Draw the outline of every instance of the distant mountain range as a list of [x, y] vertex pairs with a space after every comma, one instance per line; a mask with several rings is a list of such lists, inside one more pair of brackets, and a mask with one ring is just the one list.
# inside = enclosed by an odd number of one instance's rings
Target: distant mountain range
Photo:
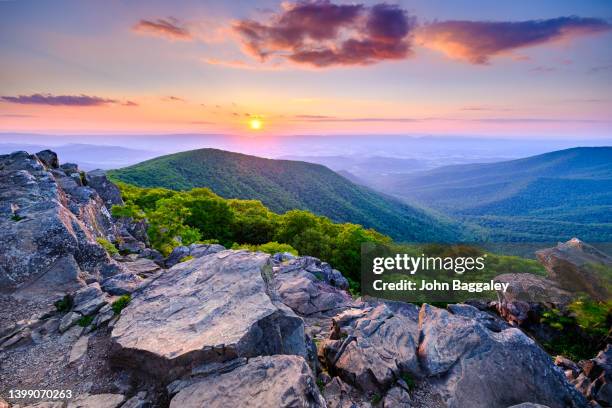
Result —
[[477, 224], [488, 229], [490, 240], [517, 240], [524, 241], [563, 240], [578, 236], [586, 240], [603, 242], [612, 240], [612, 147], [582, 147], [562, 150], [521, 159], [496, 163], [447, 166], [427, 171], [400, 175], [390, 175], [382, 179], [377, 187], [382, 191], [445, 213], [461, 220]]
[[70, 162], [78, 164], [80, 168], [87, 171], [99, 168], [102, 169], [110, 169], [130, 165], [159, 155], [159, 153], [151, 151], [118, 146], [98, 145], [76, 143], [72, 143], [59, 146], [53, 146], [41, 144], [0, 143], [0, 154], [7, 154], [19, 150], [25, 150], [30, 152], [34, 152], [49, 149], [55, 151], [64, 163]]
[[160, 157], [108, 173], [112, 178], [143, 187], [163, 187], [171, 189], [182, 190], [198, 187], [207, 187], [222, 197], [260, 200], [272, 210], [280, 213], [293, 209], [305, 209], [339, 222], [351, 222], [375, 229], [400, 241], [450, 241], [470, 238], [454, 222], [421, 209], [406, 204], [396, 199], [355, 184], [322, 165], [296, 161], [267, 159], [214, 149], [200, 149]]

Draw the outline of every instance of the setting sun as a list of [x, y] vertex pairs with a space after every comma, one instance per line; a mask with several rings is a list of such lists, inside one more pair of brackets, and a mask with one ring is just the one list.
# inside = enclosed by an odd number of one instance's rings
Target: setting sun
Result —
[[249, 127], [253, 130], [260, 130], [262, 127], [262, 123], [261, 119], [257, 118], [251, 118], [249, 122]]

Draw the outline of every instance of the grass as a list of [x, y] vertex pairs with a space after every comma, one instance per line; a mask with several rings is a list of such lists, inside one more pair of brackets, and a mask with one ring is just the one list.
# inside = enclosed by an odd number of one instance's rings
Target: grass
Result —
[[111, 255], [119, 255], [119, 252], [115, 245], [106, 239], [99, 237], [95, 240]]
[[186, 256], [180, 259], [180, 263], [189, 261], [190, 260], [194, 259], [194, 257], [190, 255], [189, 255], [187, 256]]
[[16, 222], [20, 221], [21, 220], [25, 219], [25, 217], [22, 217], [15, 213], [11, 216], [11, 220], [15, 221]]
[[129, 304], [131, 300], [131, 296], [129, 295], [123, 295], [117, 300], [112, 304], [112, 309], [116, 315], [120, 314], [123, 309]]
[[77, 322], [78, 325], [82, 327], [86, 327], [90, 325], [92, 322], [94, 318], [93, 314], [88, 316], [84, 316], [80, 318]]

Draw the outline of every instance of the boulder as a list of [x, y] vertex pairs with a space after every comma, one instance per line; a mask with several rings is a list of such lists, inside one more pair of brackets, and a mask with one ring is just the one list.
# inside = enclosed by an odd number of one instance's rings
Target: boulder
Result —
[[83, 317], [81, 314], [74, 312], [68, 312], [61, 320], [58, 328], [61, 334], [62, 333], [66, 331], [73, 326]]
[[380, 393], [390, 387], [398, 377], [405, 373], [415, 376], [421, 375], [416, 352], [419, 340], [418, 323], [418, 309], [412, 304], [387, 304], [382, 302], [374, 306], [367, 306], [362, 309], [349, 309], [332, 319], [333, 325], [330, 339], [322, 343], [321, 348], [324, 360], [330, 371], [338, 375], [346, 382], [357, 387], [363, 391]]
[[356, 392], [351, 386], [345, 383], [338, 377], [334, 377], [329, 383], [324, 386], [323, 393], [324, 397], [329, 407], [338, 408], [353, 408], [359, 406], [353, 398], [353, 396]]
[[198, 258], [225, 250], [225, 247], [219, 244], [190, 244], [189, 247], [189, 256], [194, 258]]
[[70, 352], [69, 359], [69, 363], [73, 363], [80, 359], [86, 354], [89, 340], [89, 336], [81, 336], [74, 344]]
[[190, 255], [190, 251], [189, 247], [185, 246], [179, 246], [174, 248], [170, 255], [166, 258], [165, 262], [166, 268], [170, 268], [180, 263], [182, 259]]
[[73, 297], [73, 312], [76, 312], [86, 316], [94, 313], [101, 309], [108, 301], [107, 297], [101, 289], [99, 284], [95, 282], [77, 291]]
[[572, 408], [585, 407], [587, 403], [584, 397], [567, 381], [563, 372], [553, 364], [550, 358], [537, 344], [517, 328], [508, 328], [498, 332], [490, 330], [477, 320], [458, 315], [424, 304], [419, 312], [419, 325], [421, 341], [418, 350], [419, 361], [435, 393], [439, 394], [449, 407], [494, 408], [498, 407], [503, 408], [526, 401], [543, 404], [553, 408]]
[[238, 357], [252, 357], [260, 355], [283, 354], [307, 355], [303, 321], [279, 301], [271, 283], [272, 276], [269, 255], [260, 253], [226, 250], [219, 253], [176, 265], [134, 293], [131, 302], [122, 312], [112, 331], [112, 339], [115, 345], [114, 360], [117, 364], [143, 370], [170, 382], [196, 366], [205, 363], [226, 361]]
[[[284, 304], [285, 304], [299, 314], [305, 316], [324, 313], [334, 315], [348, 307], [353, 303], [351, 297], [345, 289], [345, 279], [340, 273], [331, 268], [317, 267], [322, 264], [317, 258], [303, 257], [292, 259], [275, 267], [275, 288]], [[327, 273], [322, 272], [327, 269]]]
[[407, 391], [400, 387], [392, 387], [387, 393], [384, 398], [383, 403], [383, 408], [411, 408], [411, 400], [409, 395]]
[[54, 152], [50, 150], [44, 150], [37, 153], [36, 152], [36, 156], [46, 167], [56, 169], [59, 167], [59, 163], [57, 154]]
[[109, 209], [114, 205], [123, 205], [123, 202], [120, 190], [116, 185], [109, 181], [104, 170], [97, 169], [92, 171], [87, 172], [85, 178], [87, 185], [96, 191], [102, 199], [107, 208]]
[[560, 287], [573, 293], [584, 293], [596, 300], [607, 301], [612, 297], [610, 290], [612, 287], [611, 274], [602, 273], [602, 270], [612, 270], [612, 258], [595, 248], [578, 239], [574, 238], [564, 243], [559, 243], [556, 247], [540, 250], [536, 252], [537, 259], [546, 267], [550, 279], [558, 283]]
[[262, 356], [250, 359], [248, 363], [237, 368], [232, 371], [218, 375], [212, 375], [180, 391], [170, 402], [170, 408], [230, 407], [296, 407], [305, 408], [326, 407], [325, 402], [320, 394], [311, 371], [304, 359], [298, 356], [282, 355]]
[[101, 284], [102, 289], [109, 294], [118, 296], [132, 293], [134, 291], [142, 284], [144, 280], [137, 275], [131, 272], [126, 272], [116, 275], [112, 276], [103, 280]]

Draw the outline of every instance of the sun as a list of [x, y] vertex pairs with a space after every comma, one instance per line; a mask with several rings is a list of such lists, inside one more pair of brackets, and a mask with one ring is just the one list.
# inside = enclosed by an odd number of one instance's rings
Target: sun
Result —
[[263, 124], [261, 119], [257, 118], [251, 118], [249, 121], [249, 125], [250, 129], [255, 130], [259, 130], [261, 129]]

